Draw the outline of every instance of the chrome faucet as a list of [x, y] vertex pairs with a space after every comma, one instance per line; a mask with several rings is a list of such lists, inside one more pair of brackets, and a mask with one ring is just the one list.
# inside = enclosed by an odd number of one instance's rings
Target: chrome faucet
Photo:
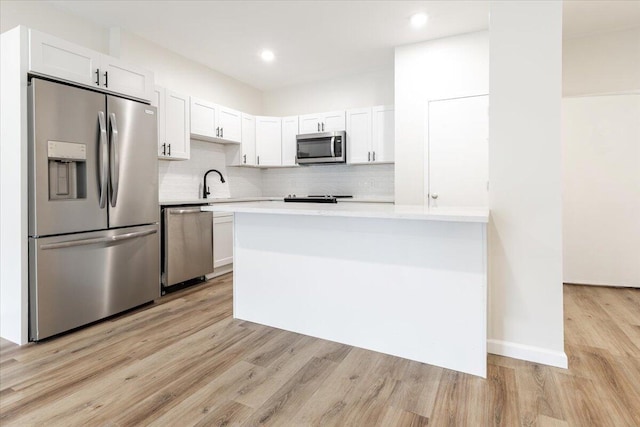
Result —
[[209, 189], [207, 185], [207, 175], [211, 172], [217, 172], [220, 177], [220, 181], [225, 184], [225, 180], [223, 176], [219, 171], [215, 169], [212, 169], [207, 171], [204, 175], [203, 184], [203, 198], [207, 199], [207, 197], [210, 193]]

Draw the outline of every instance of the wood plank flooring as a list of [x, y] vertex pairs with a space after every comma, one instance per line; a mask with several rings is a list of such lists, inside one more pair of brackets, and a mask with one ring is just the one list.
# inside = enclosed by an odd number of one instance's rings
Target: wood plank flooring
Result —
[[640, 426], [640, 290], [565, 285], [565, 337], [570, 369], [566, 370], [490, 355], [487, 380], [445, 369], [250, 323], [232, 319], [232, 277], [226, 275], [194, 288], [176, 292], [154, 304], [46, 342], [19, 347], [6, 341], [0, 342], [0, 425], [121, 426], [229, 426], [233, 425], [330, 426]]

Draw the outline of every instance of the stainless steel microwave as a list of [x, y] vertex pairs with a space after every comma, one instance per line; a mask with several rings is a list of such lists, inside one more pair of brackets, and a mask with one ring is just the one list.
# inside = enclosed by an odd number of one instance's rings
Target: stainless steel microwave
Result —
[[346, 131], [339, 131], [337, 132], [328, 132], [308, 134], [301, 134], [296, 136], [296, 162], [302, 165], [336, 163], [346, 163]]

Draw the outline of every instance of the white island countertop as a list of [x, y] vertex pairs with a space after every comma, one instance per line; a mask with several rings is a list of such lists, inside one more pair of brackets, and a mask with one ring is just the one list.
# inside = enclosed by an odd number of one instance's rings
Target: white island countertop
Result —
[[429, 208], [424, 206], [398, 205], [387, 203], [363, 203], [353, 202], [347, 203], [339, 202], [335, 204], [323, 203], [289, 203], [281, 201], [260, 201], [256, 202], [219, 203], [214, 206], [202, 206], [201, 210], [205, 211], [251, 213], [297, 215], [366, 218], [419, 220], [432, 221], [488, 223], [489, 218], [489, 210], [485, 208]]

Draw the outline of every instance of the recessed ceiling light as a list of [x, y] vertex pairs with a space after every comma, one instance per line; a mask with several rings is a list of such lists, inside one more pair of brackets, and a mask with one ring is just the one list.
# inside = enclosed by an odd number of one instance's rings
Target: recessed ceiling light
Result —
[[261, 54], [261, 58], [266, 62], [272, 62], [275, 58], [275, 56], [273, 52], [269, 50], [263, 50]]
[[423, 13], [417, 13], [413, 15], [410, 17], [411, 26], [415, 28], [419, 28], [423, 27], [426, 23], [428, 19], [427, 15]]

